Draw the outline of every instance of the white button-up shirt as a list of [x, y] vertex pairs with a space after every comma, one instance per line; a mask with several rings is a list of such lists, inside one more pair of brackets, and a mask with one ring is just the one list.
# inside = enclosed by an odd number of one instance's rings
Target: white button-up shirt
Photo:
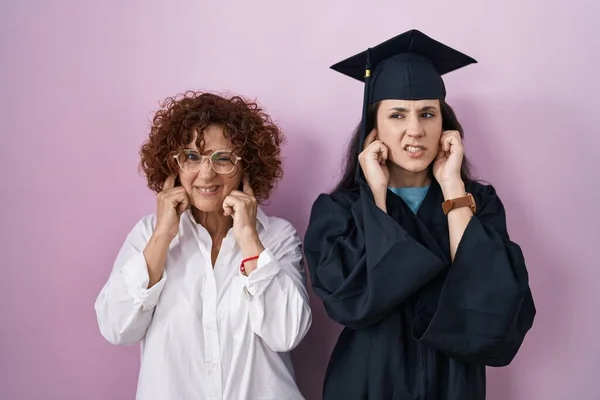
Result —
[[190, 399], [249, 400], [282, 400], [303, 399], [295, 383], [293, 367], [289, 353], [305, 336], [312, 322], [302, 260], [301, 242], [293, 226], [284, 219], [266, 216], [259, 207], [257, 229], [265, 249], [260, 255], [256, 269], [246, 278], [239, 270], [242, 254], [230, 230], [224, 239], [213, 270], [211, 259], [211, 239], [207, 231], [195, 222], [190, 210], [182, 214], [178, 234], [170, 245], [163, 274], [159, 282], [148, 290], [149, 276], [143, 251], [153, 232], [157, 216], [151, 215], [140, 220], [129, 234], [117, 257], [108, 281], [99, 294], [95, 306], [100, 332], [110, 343], [124, 345], [141, 342], [141, 363], [136, 399], [141, 400], [185, 400]]

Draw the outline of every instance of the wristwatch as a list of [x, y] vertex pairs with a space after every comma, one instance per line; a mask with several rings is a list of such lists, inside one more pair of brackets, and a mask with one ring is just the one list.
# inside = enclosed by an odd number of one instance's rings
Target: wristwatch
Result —
[[473, 213], [477, 212], [476, 211], [476, 206], [474, 198], [471, 193], [466, 193], [466, 195], [462, 197], [447, 200], [442, 203], [442, 207], [444, 214], [448, 214], [452, 210], [457, 208], [466, 207], [470, 207]]

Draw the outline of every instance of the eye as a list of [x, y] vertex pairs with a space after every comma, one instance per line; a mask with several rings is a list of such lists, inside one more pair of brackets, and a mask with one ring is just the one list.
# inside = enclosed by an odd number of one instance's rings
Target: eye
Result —
[[186, 158], [187, 160], [196, 161], [200, 160], [200, 157], [198, 153], [192, 152], [186, 152]]
[[398, 113], [394, 113], [389, 116], [390, 119], [399, 119], [404, 117], [400, 114]]
[[426, 112], [420, 115], [422, 116], [420, 117], [425, 118], [431, 118], [435, 117], [434, 113]]
[[214, 154], [212, 160], [217, 163], [233, 163], [233, 159], [231, 152], [226, 151], [228, 152], [218, 152]]

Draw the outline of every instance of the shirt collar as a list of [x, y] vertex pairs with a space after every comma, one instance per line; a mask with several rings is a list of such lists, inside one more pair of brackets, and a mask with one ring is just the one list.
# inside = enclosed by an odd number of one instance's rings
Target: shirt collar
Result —
[[[269, 218], [264, 212], [260, 206], [258, 206], [257, 209], [257, 222], [261, 225], [263, 229], [267, 229], [267, 228], [269, 224]], [[196, 224], [195, 220], [192, 213], [191, 208], [188, 208], [185, 212], [188, 216], [190, 221], [194, 224]]]
[[258, 221], [262, 226], [265, 230], [268, 226], [269, 220], [267, 215], [264, 212], [261, 207], [257, 207], [257, 219]]

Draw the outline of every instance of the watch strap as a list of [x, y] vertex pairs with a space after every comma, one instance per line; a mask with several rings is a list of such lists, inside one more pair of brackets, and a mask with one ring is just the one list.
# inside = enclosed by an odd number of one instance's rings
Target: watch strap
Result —
[[473, 213], [477, 212], [476, 211], [476, 207], [475, 202], [473, 197], [470, 193], [466, 193], [466, 195], [461, 197], [456, 198], [447, 200], [442, 203], [442, 207], [444, 214], [448, 214], [452, 210], [457, 208], [466, 207], [470, 207]]

